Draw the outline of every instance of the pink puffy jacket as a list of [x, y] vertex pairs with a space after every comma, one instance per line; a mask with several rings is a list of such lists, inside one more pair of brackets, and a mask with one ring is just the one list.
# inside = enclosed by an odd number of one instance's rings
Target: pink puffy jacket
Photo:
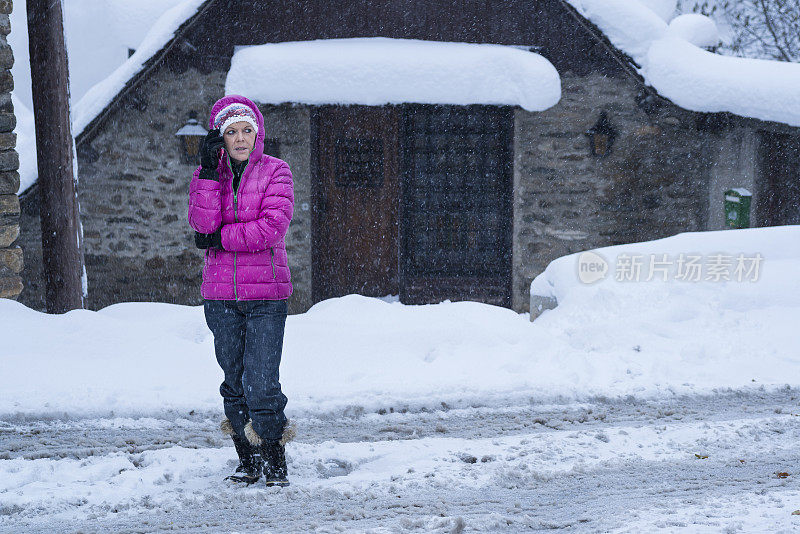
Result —
[[293, 291], [285, 244], [285, 237], [293, 212], [294, 201], [292, 175], [286, 162], [263, 153], [265, 135], [263, 117], [257, 106], [249, 99], [236, 95], [229, 95], [217, 101], [212, 109], [208, 127], [213, 128], [213, 118], [220, 109], [235, 102], [242, 103], [250, 107], [256, 115], [258, 130], [254, 148], [236, 191], [232, 188], [233, 175], [227, 154], [224, 150], [218, 168], [220, 181], [199, 178], [200, 167], [195, 171], [190, 185], [188, 219], [192, 228], [201, 233], [213, 233], [221, 226], [221, 239], [224, 250], [206, 249], [201, 290], [202, 298], [212, 300], [277, 300], [287, 298]]

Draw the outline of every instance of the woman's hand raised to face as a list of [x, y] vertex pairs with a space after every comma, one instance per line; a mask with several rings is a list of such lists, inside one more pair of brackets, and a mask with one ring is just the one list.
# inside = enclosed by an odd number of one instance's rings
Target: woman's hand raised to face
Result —
[[219, 129], [213, 129], [206, 135], [201, 144], [200, 151], [201, 167], [205, 170], [214, 171], [217, 169], [219, 160], [219, 150], [223, 148], [225, 143]]

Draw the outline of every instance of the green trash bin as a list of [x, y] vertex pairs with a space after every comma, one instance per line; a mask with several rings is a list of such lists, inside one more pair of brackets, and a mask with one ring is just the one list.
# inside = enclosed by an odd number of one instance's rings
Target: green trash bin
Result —
[[752, 195], [746, 188], [735, 188], [725, 191], [724, 196], [725, 225], [729, 228], [733, 228], [737, 229], [750, 227], [750, 210]]

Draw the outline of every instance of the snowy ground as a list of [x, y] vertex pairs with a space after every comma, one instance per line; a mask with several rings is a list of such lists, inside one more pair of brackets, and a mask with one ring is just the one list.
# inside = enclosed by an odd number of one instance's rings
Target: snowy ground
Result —
[[[0, 338], [4, 339], [0, 368], [0, 532], [278, 532], [510, 532], [548, 530], [575, 532], [787, 532], [800, 531], [800, 487], [796, 467], [800, 462], [800, 277], [800, 226], [693, 234], [559, 258], [533, 284], [534, 293], [557, 297], [560, 305], [534, 321], [506, 309], [470, 302], [407, 307], [396, 301], [351, 296], [327, 301], [288, 319], [281, 379], [300, 435], [288, 447], [290, 488], [233, 488], [222, 480], [235, 467], [233, 447], [217, 429], [222, 407], [216, 391], [221, 378], [201, 308], [152, 303], [124, 303], [96, 312], [78, 310], [59, 316], [43, 314], [0, 298]], [[720, 256], [761, 256], [758, 274], [729, 279], [707, 280], [703, 276], [720, 277]], [[630, 280], [620, 266], [632, 258], [658, 257], [656, 279]], [[701, 280], [679, 280], [684, 265], [664, 264], [683, 254], [699, 257]], [[603, 279], [587, 284], [578, 280], [581, 264], [607, 265]]]
[[0, 479], [0, 532], [148, 532], [163, 531], [234, 532], [440, 532], [561, 530], [567, 532], [793, 532], [800, 527], [800, 517], [790, 515], [800, 504], [797, 464], [800, 459], [799, 389], [786, 389], [772, 392], [726, 393], [649, 401], [596, 399], [583, 403], [455, 409], [400, 413], [328, 414], [298, 419], [300, 435], [287, 449], [293, 485], [286, 489], [234, 488], [220, 480], [233, 468], [234, 451], [216, 430], [216, 413], [170, 414], [155, 418], [5, 420], [0, 428], [0, 450], [4, 451]]

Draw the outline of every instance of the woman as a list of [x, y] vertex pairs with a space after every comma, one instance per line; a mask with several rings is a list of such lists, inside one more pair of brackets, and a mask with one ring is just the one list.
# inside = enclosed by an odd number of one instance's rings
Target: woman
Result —
[[201, 166], [194, 172], [190, 187], [188, 220], [196, 232], [195, 240], [197, 247], [206, 250], [201, 289], [206, 321], [213, 334], [216, 357], [225, 374], [220, 390], [227, 418], [220, 427], [232, 437], [240, 462], [235, 474], [227, 479], [248, 484], [255, 483], [263, 472], [267, 486], [288, 486], [284, 444], [292, 437], [284, 412], [287, 400], [278, 381], [288, 297], [293, 292], [284, 239], [293, 213], [293, 185], [291, 171], [285, 161], [263, 154], [265, 132], [262, 114], [253, 102], [241, 96], [229, 95], [216, 102], [211, 110], [210, 131], [200, 147]]

